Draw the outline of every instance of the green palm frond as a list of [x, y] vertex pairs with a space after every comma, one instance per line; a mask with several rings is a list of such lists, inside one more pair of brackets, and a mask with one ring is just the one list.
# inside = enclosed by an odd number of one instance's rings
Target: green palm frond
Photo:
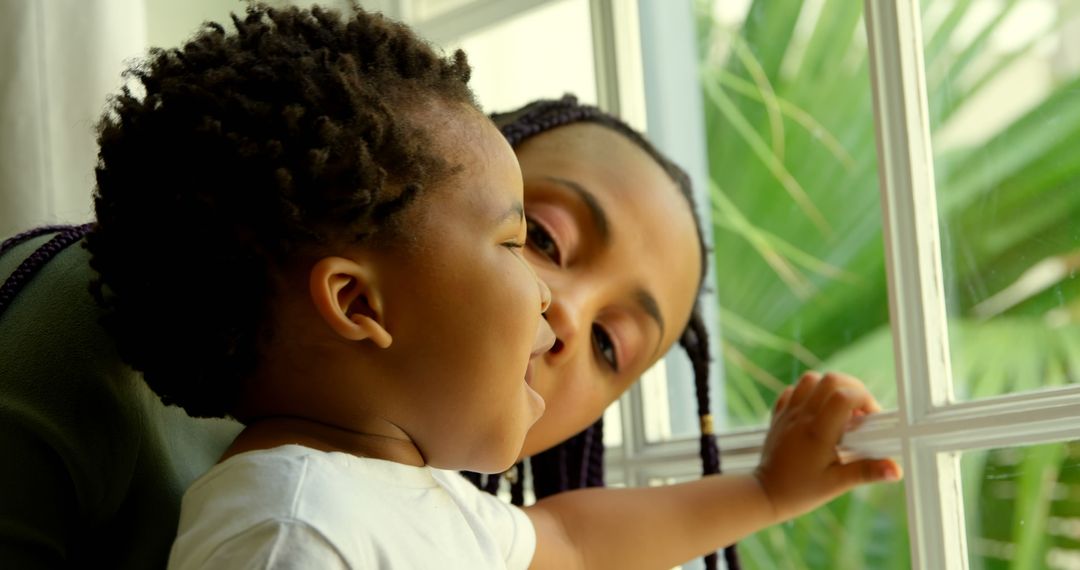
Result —
[[[953, 321], [949, 330], [954, 388], [958, 399], [966, 400], [1071, 383], [1080, 373], [1080, 322], [1052, 328], [1043, 318], [1016, 316], [982, 322], [968, 321]], [[847, 348], [833, 355], [823, 365], [824, 369], [845, 371], [864, 380], [884, 407], [895, 407], [896, 399], [892, 335], [887, 325], [867, 335]]]
[[[723, 67], [704, 68], [716, 226], [715, 258], [722, 277], [717, 290], [724, 309], [818, 355], [831, 355], [887, 322], [878, 191], [864, 50], [856, 61], [842, 51], [852, 49], [862, 13], [856, 2], [826, 2], [819, 13], [806, 16], [801, 3], [757, 3], [753, 5], [746, 25], [727, 41], [733, 46]], [[1055, 92], [976, 149], [958, 150], [938, 158], [940, 225], [951, 248], [945, 248], [951, 311], [967, 315], [1007, 288], [1043, 260], [1067, 255], [1076, 242], [1070, 222], [1080, 216], [1080, 162], [1071, 157], [1080, 140], [1080, 108], [1071, 100], [1080, 87], [1080, 76], [1062, 84]], [[968, 69], [971, 49], [950, 49], [948, 40], [966, 3], [960, 2], [930, 35], [928, 68]], [[805, 363], [766, 344], [735, 339], [731, 345], [769, 377], [791, 379]], [[754, 42], [766, 30], [795, 29], [797, 21], [779, 12], [797, 7], [803, 17], [816, 18], [795, 73], [782, 75], [783, 60], [794, 57], [776, 50], [799, 43], [788, 37], [765, 47]], [[944, 72], [932, 92], [952, 93], [952, 109], [963, 109], [965, 93], [974, 94], [1004, 67], [992, 68], [968, 79]], [[1060, 304], [1060, 295], [1080, 289], [1071, 276], [1011, 309], [1009, 314], [1042, 314]], [[1015, 5], [1010, 2], [976, 34], [976, 43], [986, 42]], [[762, 418], [736, 418], [736, 422], [756, 423]], [[782, 152], [776, 152], [778, 132], [783, 136]], [[753, 18], [778, 18], [771, 24]], [[777, 129], [777, 119], [789, 124]], [[765, 398], [772, 390], [761, 386]]]

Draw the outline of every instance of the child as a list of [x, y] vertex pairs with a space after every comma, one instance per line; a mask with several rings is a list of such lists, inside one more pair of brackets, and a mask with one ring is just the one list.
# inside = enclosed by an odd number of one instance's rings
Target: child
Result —
[[252, 7], [233, 34], [211, 23], [181, 50], [152, 52], [150, 62], [131, 73], [145, 86], [145, 96], [122, 92], [101, 125], [96, 227], [87, 240], [119, 350], [166, 402], [179, 404], [193, 415], [237, 417], [247, 426], [216, 467], [196, 482], [185, 496], [170, 567], [313, 567], [518, 568], [669, 567], [815, 506], [861, 482], [898, 475], [892, 462], [837, 465], [833, 446], [853, 412], [873, 412], [877, 406], [861, 386], [840, 376], [808, 376], [780, 401], [762, 466], [754, 476], [716, 477], [665, 489], [591, 490], [561, 494], [521, 511], [481, 494], [450, 470], [499, 472], [517, 460], [525, 433], [544, 406], [529, 386], [529, 360], [552, 346], [553, 338], [542, 317], [549, 294], [519, 255], [525, 235], [520, 174], [509, 146], [473, 103], [463, 53], [443, 60], [402, 26], [359, 11], [345, 21], [329, 11]]
[[542, 316], [550, 295], [521, 256], [525, 235], [521, 175], [512, 151], [492, 122], [478, 110], [465, 83], [470, 72], [462, 54], [443, 61], [401, 25], [362, 12], [345, 22], [332, 12], [254, 7], [230, 35], [212, 24], [180, 51], [155, 51], [147, 65], [134, 73], [146, 87], [145, 98], [123, 93], [102, 125], [96, 227], [87, 242], [113, 312], [110, 323], [123, 354], [166, 401], [181, 404], [191, 415], [234, 415], [246, 425], [219, 465], [191, 487], [185, 498], [171, 567], [374, 567], [383, 566], [471, 568], [526, 565], [533, 551], [532, 529], [522, 512], [481, 495], [452, 470], [504, 471], [517, 460], [526, 431], [543, 411], [543, 402], [529, 386], [529, 359], [548, 350], [555, 339]]

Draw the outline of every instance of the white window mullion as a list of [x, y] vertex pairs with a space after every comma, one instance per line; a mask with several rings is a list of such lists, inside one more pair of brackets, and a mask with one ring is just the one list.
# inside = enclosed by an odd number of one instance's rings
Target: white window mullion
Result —
[[621, 54], [617, 54], [616, 39], [616, 29], [614, 19], [614, 9], [611, 0], [589, 0], [592, 30], [593, 30], [593, 47], [594, 67], [596, 71], [597, 99], [597, 106], [610, 113], [619, 115], [621, 110], [618, 61]]
[[940, 449], [919, 438], [907, 438], [903, 444], [907, 480], [909, 536], [912, 550], [912, 568], [916, 570], [967, 570], [967, 550], [959, 454]]
[[[667, 2], [640, 0], [636, 2], [616, 2], [628, 14], [636, 11], [632, 18], [624, 16], [617, 29], [625, 29], [632, 23], [637, 25], [622, 35], [638, 37], [637, 46], [624, 39], [620, 49], [639, 49], [637, 70], [624, 65], [622, 73], [632, 78], [636, 70], [641, 85], [625, 82], [627, 86], [621, 99], [625, 112], [634, 109], [632, 92], [644, 95], [641, 112], [647, 122], [646, 132], [653, 144], [687, 172], [692, 184], [694, 208], [702, 225], [705, 246], [711, 250], [713, 240], [707, 142], [703, 98], [700, 78], [694, 7], [691, 1]], [[699, 305], [709, 336], [708, 349], [713, 358], [710, 368], [709, 388], [710, 408], [715, 429], [723, 431], [728, 425], [723, 388], [723, 360], [719, 357], [721, 349], [715, 270], [711, 255], [706, 255], [705, 279]], [[674, 358], [666, 358], [666, 383], [670, 394], [669, 409], [682, 410], [696, 409], [693, 368], [677, 347]]]
[[960, 451], [1033, 445], [1077, 439], [1080, 435], [1080, 386], [1070, 386], [1065, 388], [1025, 394], [1018, 394], [953, 405], [934, 412], [926, 423], [913, 431], [919, 437], [932, 440], [936, 448]]
[[916, 438], [943, 451], [958, 451], [1039, 444], [1077, 439], [1080, 432], [1080, 386], [1072, 385], [1056, 389], [1009, 395], [953, 404], [936, 409], [916, 425], [901, 426], [899, 414], [892, 412], [879, 414], [869, 418], [860, 429], [845, 436], [840, 448], [850, 454], [867, 457], [894, 457], [902, 455], [902, 437]]
[[905, 0], [866, 0], [865, 9], [876, 125], [885, 250], [898, 385], [899, 429], [905, 466], [909, 529], [913, 567], [920, 570], [965, 570], [966, 554], [962, 498], [959, 488], [959, 470], [954, 456], [923, 447], [908, 431], [952, 398], [951, 379], [934, 185], [931, 142], [925, 84], [919, 2]]
[[635, 460], [646, 446], [645, 432], [644, 407], [640, 383], [636, 383], [620, 398], [620, 405], [623, 411], [623, 458], [622, 467], [625, 472], [625, 481], [628, 486], [639, 486], [641, 483]]
[[891, 320], [893, 324], [900, 397], [899, 405], [909, 424], [923, 419], [936, 407], [948, 404], [952, 399], [951, 378], [936, 202], [928, 112], [926, 100], [918, 3], [904, 0], [867, 0], [866, 8], [878, 149], [886, 264], [888, 273]]

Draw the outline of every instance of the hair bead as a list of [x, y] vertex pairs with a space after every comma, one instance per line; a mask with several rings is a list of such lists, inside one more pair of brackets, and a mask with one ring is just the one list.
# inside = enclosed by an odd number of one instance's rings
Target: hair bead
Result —
[[700, 417], [700, 430], [702, 435], [714, 435], [714, 427], [713, 416], [710, 414], [705, 414]]

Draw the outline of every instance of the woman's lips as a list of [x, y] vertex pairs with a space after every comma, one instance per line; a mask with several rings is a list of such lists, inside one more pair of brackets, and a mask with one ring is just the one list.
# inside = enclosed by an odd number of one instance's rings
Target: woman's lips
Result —
[[528, 364], [525, 374], [525, 381], [528, 385], [532, 386], [533, 368], [533, 364], [531, 360]]

